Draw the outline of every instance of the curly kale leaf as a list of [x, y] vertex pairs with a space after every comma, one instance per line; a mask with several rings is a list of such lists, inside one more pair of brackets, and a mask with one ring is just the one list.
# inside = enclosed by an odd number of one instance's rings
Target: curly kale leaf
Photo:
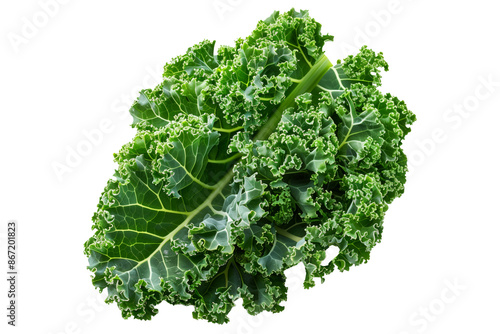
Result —
[[[245, 309], [251, 314], [267, 311], [280, 312], [287, 295], [285, 270], [302, 262], [306, 271], [304, 286], [308, 288], [337, 268], [342, 271], [367, 261], [374, 246], [381, 240], [384, 216], [390, 202], [403, 194], [408, 161], [400, 146], [416, 118], [403, 101], [391, 95], [380, 93], [381, 71], [389, 68], [382, 55], [363, 47], [359, 53], [333, 65], [323, 53], [323, 45], [334, 38], [321, 34], [321, 26], [304, 11], [281, 13], [276, 12], [257, 26], [250, 36], [237, 40], [234, 46], [223, 46], [216, 50], [214, 42], [204, 41], [188, 49], [186, 53], [165, 64], [163, 82], [155, 88], [142, 91], [130, 110], [137, 133], [114, 157], [118, 167], [102, 193], [93, 221], [94, 235], [84, 244], [94, 286], [108, 293], [107, 302], [116, 302], [124, 317], [149, 319], [158, 312], [154, 305], [164, 302], [194, 306], [194, 318], [224, 324], [236, 300], [241, 298]], [[326, 250], [334, 245], [340, 251], [335, 258], [325, 264]]]

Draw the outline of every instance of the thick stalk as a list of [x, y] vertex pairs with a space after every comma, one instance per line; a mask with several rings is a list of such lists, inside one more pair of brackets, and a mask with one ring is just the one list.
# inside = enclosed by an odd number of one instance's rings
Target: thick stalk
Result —
[[254, 141], [267, 139], [277, 126], [282, 117], [283, 111], [292, 106], [295, 102], [296, 97], [304, 93], [312, 91], [318, 84], [321, 79], [333, 65], [324, 54], [323, 54], [287, 97], [279, 106], [277, 110], [272, 115], [264, 126], [258, 132], [253, 139]]

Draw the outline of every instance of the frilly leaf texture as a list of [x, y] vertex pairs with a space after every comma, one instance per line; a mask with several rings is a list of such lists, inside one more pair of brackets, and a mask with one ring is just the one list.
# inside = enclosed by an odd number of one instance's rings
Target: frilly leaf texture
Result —
[[[382, 55], [363, 46], [359, 53], [333, 65], [323, 53], [323, 45], [334, 37], [321, 34], [321, 26], [304, 11], [291, 10], [281, 14], [276, 12], [259, 24], [249, 37], [237, 40], [234, 46], [223, 46], [216, 50], [214, 41], [202, 41], [165, 65], [163, 82], [155, 88], [143, 90], [130, 109], [137, 135], [114, 156], [118, 167], [102, 193], [93, 220], [94, 235], [85, 243], [93, 285], [108, 292], [107, 302], [116, 302], [125, 318], [149, 319], [157, 313], [156, 305], [164, 301], [174, 304], [193, 305], [193, 317], [224, 324], [236, 300], [241, 298], [245, 309], [251, 314], [267, 311], [281, 312], [287, 296], [285, 270], [302, 262], [306, 271], [304, 285], [307, 289], [336, 269], [342, 271], [368, 261], [372, 249], [381, 239], [384, 215], [392, 201], [403, 194], [408, 161], [400, 146], [416, 118], [404, 102], [391, 95], [380, 93], [381, 71], [389, 68]], [[339, 254], [327, 264], [323, 263], [327, 249], [332, 246], [339, 248]]]

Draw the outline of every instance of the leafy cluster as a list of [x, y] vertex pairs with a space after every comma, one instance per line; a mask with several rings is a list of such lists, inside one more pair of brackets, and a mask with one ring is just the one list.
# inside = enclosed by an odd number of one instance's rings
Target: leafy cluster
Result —
[[[380, 241], [384, 215], [390, 202], [403, 193], [407, 163], [401, 144], [415, 118], [402, 100], [379, 91], [380, 71], [389, 69], [382, 56], [364, 47], [359, 53], [333, 65], [322, 52], [324, 43], [334, 38], [320, 33], [321, 25], [304, 12], [291, 11], [281, 14], [276, 12], [266, 20], [260, 22], [249, 37], [237, 40], [234, 46], [222, 46], [215, 52], [214, 42], [203, 41], [165, 65], [163, 82], [155, 88], [143, 90], [130, 109], [137, 135], [114, 156], [118, 166], [115, 176], [106, 185], [93, 218], [95, 233], [85, 244], [94, 286], [108, 291], [108, 302], [116, 302], [125, 317], [149, 319], [158, 312], [154, 306], [164, 300], [173, 304], [194, 305], [193, 317], [223, 324], [236, 299], [241, 298], [250, 315], [264, 311], [279, 312], [286, 297], [284, 270], [302, 262], [306, 270], [305, 287], [314, 286], [314, 278], [322, 278], [337, 268], [342, 271], [368, 261], [371, 249]], [[338, 256], [324, 265], [325, 251], [332, 246], [339, 248]]]

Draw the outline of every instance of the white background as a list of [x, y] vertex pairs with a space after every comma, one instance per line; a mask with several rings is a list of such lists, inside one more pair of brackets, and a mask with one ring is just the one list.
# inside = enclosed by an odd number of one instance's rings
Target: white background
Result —
[[[429, 333], [499, 333], [500, 296], [499, 253], [499, 142], [500, 58], [498, 9], [491, 0], [459, 1], [402, 0], [332, 1], [207, 0], [201, 1], [95, 1], [59, 0], [57, 7], [43, 9], [48, 0], [8, 1], [0, 4], [1, 177], [0, 222], [19, 220], [19, 326], [8, 333], [132, 333], [136, 332], [241, 333], [312, 332], [398, 334]], [[391, 70], [383, 75], [383, 89], [405, 100], [418, 119], [404, 145], [412, 166], [405, 194], [391, 205], [386, 218], [382, 243], [376, 246], [368, 263], [344, 273], [334, 272], [324, 283], [305, 291], [298, 281], [304, 274], [299, 268], [288, 273], [290, 290], [284, 313], [248, 316], [239, 303], [230, 314], [231, 322], [223, 326], [192, 319], [190, 307], [161, 304], [159, 314], [151, 321], [123, 320], [115, 304], [103, 306], [91, 283], [82, 244], [91, 234], [91, 220], [99, 195], [115, 168], [112, 155], [133, 136], [127, 109], [140, 88], [154, 86], [161, 78], [161, 65], [203, 39], [217, 40], [219, 46], [248, 35], [260, 19], [264, 19], [276, 9], [287, 10], [292, 7], [310, 10], [311, 15], [323, 24], [323, 32], [335, 35], [335, 41], [325, 49], [332, 62], [365, 44], [377, 51], [383, 51]], [[0, 280], [1, 332], [6, 332], [6, 281]], [[5, 268], [5, 227], [1, 228], [1, 268]], [[102, 133], [102, 138], [89, 146], [85, 133]], [[70, 158], [72, 151], [88, 149], [82, 159]], [[53, 166], [68, 167], [57, 174]]]

